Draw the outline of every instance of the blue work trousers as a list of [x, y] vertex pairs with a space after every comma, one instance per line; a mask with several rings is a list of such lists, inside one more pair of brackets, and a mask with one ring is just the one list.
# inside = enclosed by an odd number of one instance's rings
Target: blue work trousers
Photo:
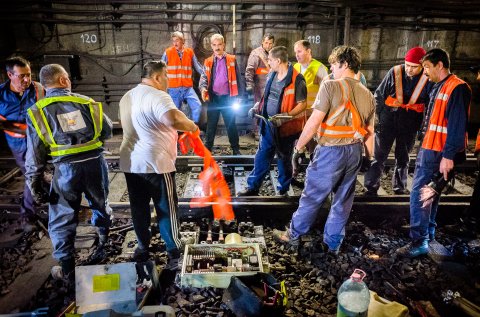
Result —
[[394, 142], [395, 142], [395, 163], [394, 172], [392, 178], [392, 184], [393, 190], [405, 190], [407, 186], [408, 165], [409, 161], [409, 154], [414, 146], [416, 134], [420, 126], [423, 115], [412, 110], [408, 111], [401, 109], [395, 111], [384, 110], [380, 113], [379, 118], [380, 125], [376, 126], [374, 159], [371, 166], [365, 175], [365, 187], [370, 191], [376, 192], [380, 186], [380, 178], [385, 167], [385, 163], [387, 159]]
[[247, 180], [248, 187], [249, 189], [258, 191], [265, 177], [270, 172], [270, 167], [276, 153], [280, 153], [277, 156], [278, 178], [279, 186], [278, 190], [282, 194], [288, 191], [292, 178], [293, 169], [291, 159], [295, 140], [298, 138], [298, 134], [286, 137], [281, 137], [278, 142], [279, 144], [275, 143], [274, 128], [270, 122], [267, 127], [265, 124], [260, 139], [258, 149], [255, 156], [254, 167]]
[[178, 109], [181, 110], [182, 104], [185, 101], [188, 105], [190, 107], [192, 120], [198, 124], [200, 119], [201, 113], [201, 109], [202, 105], [193, 87], [180, 87], [176, 88], [168, 88], [168, 92]]
[[210, 96], [210, 100], [207, 106], [207, 121], [206, 142], [205, 146], [211, 151], [213, 147], [216, 132], [219, 119], [221, 113], [227, 130], [228, 137], [232, 150], [236, 151], [239, 150], [239, 138], [235, 120], [236, 116], [235, 112], [232, 108], [232, 103], [234, 102], [235, 98], [228, 95], [220, 96], [212, 94]]
[[425, 241], [429, 240], [429, 234], [434, 238], [436, 225], [436, 217], [440, 195], [437, 195], [432, 204], [426, 208], [422, 208], [422, 202], [420, 202], [420, 190], [423, 186], [428, 184], [432, 179], [434, 174], [439, 170], [440, 162], [442, 158], [442, 152], [438, 152], [421, 148], [417, 157], [411, 193], [410, 196], [410, 235], [415, 245], [421, 244]]
[[91, 223], [98, 228], [100, 234], [107, 234], [111, 223], [112, 210], [108, 204], [109, 183], [108, 178], [108, 169], [106, 161], [102, 156], [101, 157], [79, 162], [62, 162], [53, 164], [55, 168], [50, 191], [49, 218], [49, 232], [53, 247], [53, 257], [59, 260], [66, 257], [74, 257], [74, 243], [78, 221], [78, 216], [83, 192], [92, 209], [92, 214]]
[[175, 172], [161, 174], [151, 173], [125, 173], [129, 196], [133, 223], [138, 242], [138, 247], [145, 250], [149, 247], [151, 236], [150, 225], [151, 221], [150, 202], [152, 199], [156, 213], [160, 233], [165, 243], [166, 248], [169, 253], [181, 247], [181, 242], [179, 236], [179, 223], [177, 218], [178, 202], [175, 179]]
[[336, 146], [317, 146], [315, 150], [314, 155], [307, 169], [306, 174], [305, 188], [302, 193], [297, 211], [293, 214], [290, 226], [290, 230], [292, 238], [296, 238], [309, 232], [315, 221], [322, 205], [330, 193], [333, 193], [333, 199], [328, 217], [324, 229], [324, 243], [327, 244], [330, 250], [338, 250], [342, 242], [345, 235], [345, 226], [349, 217], [353, 203], [356, 179], [358, 173], [361, 165], [362, 151], [362, 143], [355, 143], [355, 144]]
[[[21, 204], [21, 211], [22, 215], [27, 216], [35, 215], [36, 210], [31, 192], [26, 182], [25, 182]], [[26, 143], [24, 149], [19, 148], [15, 149], [11, 148], [11, 150], [17, 165], [20, 169], [24, 176], [26, 171], [25, 167], [26, 147]]]

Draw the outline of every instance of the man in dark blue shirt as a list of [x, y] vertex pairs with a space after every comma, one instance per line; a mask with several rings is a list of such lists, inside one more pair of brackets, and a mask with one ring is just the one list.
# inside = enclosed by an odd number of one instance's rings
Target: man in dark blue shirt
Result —
[[421, 199], [421, 189], [431, 182], [438, 175], [442, 175], [446, 181], [451, 177], [454, 167], [465, 160], [466, 131], [468, 122], [468, 115], [471, 98], [471, 91], [469, 85], [449, 71], [450, 61], [448, 53], [441, 49], [432, 49], [423, 57], [422, 62], [426, 75], [431, 82], [435, 83], [430, 94], [430, 101], [426, 110], [422, 131], [425, 132], [420, 150], [417, 157], [410, 199], [410, 231], [411, 243], [398, 249], [397, 254], [408, 257], [416, 257], [428, 253], [428, 242], [435, 238], [436, 218], [440, 194], [436, 195], [431, 203], [425, 204]]
[[[14, 57], [6, 60], [5, 64], [7, 73], [9, 80], [0, 85], [0, 121], [7, 122], [12, 129], [5, 128], [4, 131], [7, 142], [16, 161], [17, 166], [21, 169], [22, 173], [25, 174], [25, 157], [27, 146], [25, 133], [26, 125], [26, 117], [27, 109], [44, 96], [44, 90], [40, 83], [31, 80], [31, 74], [30, 63], [22, 57]], [[35, 218], [35, 209], [31, 193], [25, 184], [21, 208], [23, 216], [32, 220]]]
[[395, 166], [392, 178], [392, 186], [395, 194], [406, 194], [409, 154], [413, 148], [416, 134], [420, 127], [422, 121], [424, 108], [428, 101], [428, 92], [431, 86], [423, 73], [423, 69], [420, 61], [426, 51], [420, 47], [415, 47], [406, 52], [404, 65], [398, 65], [391, 68], [375, 92], [376, 112], [378, 119], [378, 123], [375, 127], [375, 155], [370, 167], [365, 176], [366, 195], [376, 195], [380, 185], [380, 178], [385, 166], [385, 162], [395, 141]]

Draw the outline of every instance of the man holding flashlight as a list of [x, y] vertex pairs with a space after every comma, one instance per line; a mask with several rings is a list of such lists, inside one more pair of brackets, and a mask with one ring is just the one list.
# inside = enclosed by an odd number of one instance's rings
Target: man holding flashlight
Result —
[[249, 115], [252, 119], [257, 114], [264, 118], [260, 122], [260, 143], [255, 157], [254, 168], [247, 180], [248, 186], [246, 190], [239, 192], [237, 196], [254, 196], [258, 195], [260, 187], [269, 170], [275, 154], [277, 154], [278, 178], [280, 195], [285, 195], [289, 188], [291, 182], [293, 169], [292, 168], [291, 159], [294, 143], [302, 131], [305, 121], [305, 114], [307, 94], [305, 79], [288, 61], [287, 49], [283, 46], [273, 47], [269, 53], [268, 62], [271, 69], [267, 82], [262, 100], [249, 110]]
[[213, 147], [218, 121], [222, 113], [233, 155], [240, 155], [239, 144], [239, 138], [235, 120], [235, 108], [239, 108], [239, 97], [243, 95], [244, 89], [243, 83], [240, 79], [240, 73], [235, 55], [225, 53], [225, 44], [224, 37], [220, 34], [213, 34], [210, 38], [213, 55], [206, 59], [204, 63], [205, 70], [200, 79], [199, 88], [204, 102], [208, 101], [207, 114], [206, 146], [211, 152]]

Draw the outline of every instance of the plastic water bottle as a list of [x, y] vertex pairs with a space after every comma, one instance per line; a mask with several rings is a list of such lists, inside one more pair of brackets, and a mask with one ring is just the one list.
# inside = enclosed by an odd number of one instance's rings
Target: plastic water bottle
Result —
[[338, 296], [337, 317], [367, 317], [369, 303], [370, 301], [370, 294], [367, 286], [363, 281], [363, 279], [366, 275], [366, 273], [359, 269], [355, 269], [350, 278], [342, 284], [338, 292]]

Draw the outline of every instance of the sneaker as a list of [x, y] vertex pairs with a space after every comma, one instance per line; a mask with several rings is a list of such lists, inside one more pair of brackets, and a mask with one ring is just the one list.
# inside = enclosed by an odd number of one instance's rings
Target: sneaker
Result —
[[288, 229], [285, 231], [274, 229], [272, 234], [275, 240], [279, 241], [277, 242], [285, 243], [291, 246], [292, 247], [298, 248], [298, 247], [300, 243], [300, 238], [291, 238], [290, 232]]
[[247, 189], [241, 191], [237, 193], [237, 197], [246, 196], [258, 196], [259, 192], [258, 190], [251, 189], [247, 188]]
[[411, 242], [406, 245], [396, 250], [396, 253], [401, 256], [410, 258], [414, 258], [423, 255], [428, 254], [428, 242], [423, 242], [420, 244], [416, 246]]
[[408, 190], [404, 189], [394, 189], [394, 194], [397, 195], [409, 195], [409, 194]]

